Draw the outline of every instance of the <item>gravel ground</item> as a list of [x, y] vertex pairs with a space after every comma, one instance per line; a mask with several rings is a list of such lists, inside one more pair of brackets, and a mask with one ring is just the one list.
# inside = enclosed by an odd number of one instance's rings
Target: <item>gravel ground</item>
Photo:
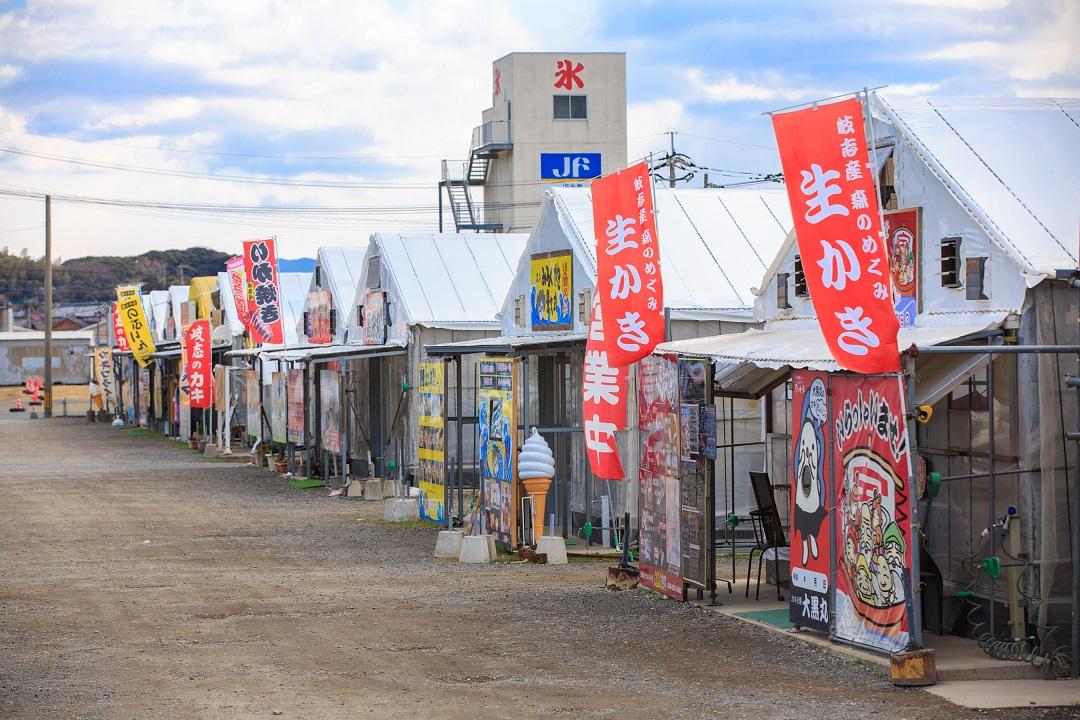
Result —
[[1025, 718], [1080, 717], [1080, 709], [981, 712], [964, 710], [917, 690], [893, 689], [879, 671], [735, 620], [663, 599], [647, 591], [613, 593], [603, 590], [604, 563], [583, 562], [555, 568], [528, 565], [464, 566], [431, 558], [436, 531], [427, 527], [391, 527], [380, 521], [381, 505], [327, 498], [322, 490], [295, 491], [266, 471], [202, 458], [171, 441], [76, 420], [0, 421], [0, 437], [7, 454], [0, 507], [0, 717], [35, 718], [519, 718], [543, 716], [681, 718], [753, 716], [767, 718]]

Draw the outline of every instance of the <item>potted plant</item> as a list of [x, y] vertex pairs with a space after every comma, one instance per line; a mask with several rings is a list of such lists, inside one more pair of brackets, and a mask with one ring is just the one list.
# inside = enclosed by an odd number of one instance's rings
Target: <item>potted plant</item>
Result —
[[199, 437], [198, 433], [193, 433], [189, 438], [189, 445], [190, 449], [197, 450], [199, 449]]
[[276, 472], [280, 474], [286, 474], [288, 471], [288, 461], [283, 455], [277, 454], [274, 459], [274, 463]]

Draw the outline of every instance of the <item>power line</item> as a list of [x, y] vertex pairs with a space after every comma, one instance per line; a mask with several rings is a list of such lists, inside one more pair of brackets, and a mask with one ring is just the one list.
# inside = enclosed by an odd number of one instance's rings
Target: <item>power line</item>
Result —
[[36, 224], [38, 225], [29, 226], [21, 228], [16, 228], [0, 230], [0, 234], [15, 233], [44, 228], [44, 224]]

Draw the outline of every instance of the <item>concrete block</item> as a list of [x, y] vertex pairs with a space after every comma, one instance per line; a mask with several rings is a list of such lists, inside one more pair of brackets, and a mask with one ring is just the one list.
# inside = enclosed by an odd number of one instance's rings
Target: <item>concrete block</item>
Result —
[[568, 562], [566, 551], [566, 547], [564, 538], [557, 536], [545, 536], [540, 539], [536, 549], [537, 553], [542, 553], [547, 555], [547, 564], [554, 565], [567, 564]]
[[419, 519], [418, 508], [418, 502], [413, 499], [398, 499], [394, 498], [385, 500], [384, 505], [384, 520], [388, 522], [407, 522]]
[[493, 562], [496, 556], [494, 552], [494, 538], [490, 535], [472, 535], [463, 538], [461, 549], [458, 559], [460, 563], [484, 564]]
[[362, 496], [364, 500], [380, 500], [384, 499], [383, 490], [383, 482], [380, 478], [361, 481], [362, 487]]
[[435, 558], [450, 558], [457, 559], [460, 555], [464, 536], [462, 531], [457, 530], [439, 531], [435, 549]]
[[204, 455], [211, 458], [216, 457], [220, 454], [219, 449], [215, 444], [211, 443], [207, 443], [204, 450]]

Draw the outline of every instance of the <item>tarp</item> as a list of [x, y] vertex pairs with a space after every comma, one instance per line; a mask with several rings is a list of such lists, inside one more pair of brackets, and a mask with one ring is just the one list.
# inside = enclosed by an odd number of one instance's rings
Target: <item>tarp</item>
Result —
[[197, 305], [197, 315], [199, 319], [209, 319], [211, 311], [214, 309], [212, 293], [218, 289], [218, 280], [217, 276], [199, 276], [191, 279], [189, 286], [189, 301], [195, 301]]

